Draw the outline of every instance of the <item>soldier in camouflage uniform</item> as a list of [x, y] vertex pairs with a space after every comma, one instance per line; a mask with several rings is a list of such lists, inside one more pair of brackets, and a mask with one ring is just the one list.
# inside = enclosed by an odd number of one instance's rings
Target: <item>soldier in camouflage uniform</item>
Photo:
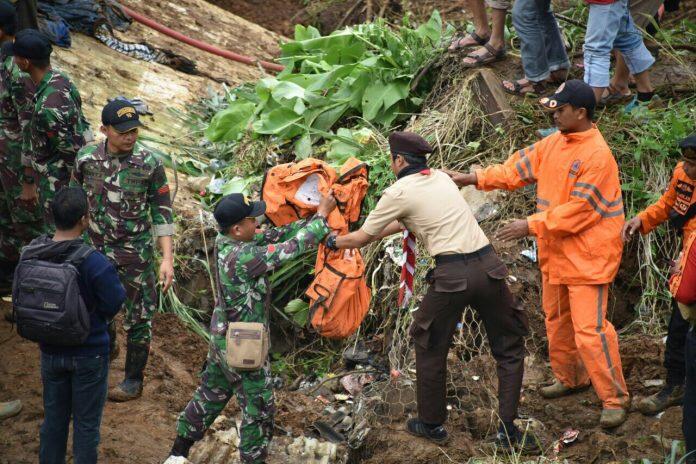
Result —
[[256, 233], [256, 218], [265, 212], [265, 202], [250, 202], [240, 194], [232, 194], [222, 199], [215, 208], [214, 214], [221, 231], [216, 241], [216, 261], [220, 292], [211, 322], [211, 342], [201, 385], [178, 419], [176, 440], [171, 451], [170, 456], [186, 456], [194, 442], [202, 438], [205, 431], [225, 407], [233, 394], [237, 396], [243, 416], [240, 434], [240, 456], [244, 463], [264, 463], [273, 430], [274, 403], [269, 364], [258, 370], [237, 370], [227, 367], [225, 354], [228, 322], [259, 322], [267, 324], [271, 290], [268, 278], [269, 273], [284, 263], [316, 247], [330, 231], [326, 218], [336, 205], [334, 197], [323, 197], [315, 217], [283, 227], [271, 229], [263, 233]]
[[[53, 229], [50, 204], [56, 192], [68, 184], [77, 153], [86, 143], [85, 135], [91, 139], [88, 125], [82, 113], [80, 96], [76, 88], [64, 74], [51, 68], [50, 59], [52, 48], [50, 41], [45, 35], [35, 29], [25, 29], [17, 34], [13, 47], [15, 62], [21, 71], [29, 74], [36, 85], [31, 119], [24, 134], [22, 150], [22, 164], [27, 168], [32, 168], [38, 175], [38, 193], [46, 223], [46, 232], [51, 233]], [[26, 169], [23, 181], [31, 183], [31, 171]]]
[[[0, 0], [0, 7], [0, 285], [5, 284], [10, 278], [15, 264], [19, 256], [19, 249], [42, 232], [42, 216], [36, 202], [31, 200], [31, 191], [24, 195], [20, 175], [24, 171], [21, 162], [22, 132], [28, 123], [31, 116], [31, 106], [34, 90], [34, 85], [29, 76], [21, 72], [14, 63], [12, 52], [16, 23], [14, 6], [5, 0]], [[23, 201], [26, 196], [29, 201]]]
[[[141, 124], [135, 108], [129, 101], [114, 100], [103, 108], [101, 130], [108, 138], [103, 142], [85, 147], [78, 153], [72, 184], [82, 186], [87, 193], [91, 214], [88, 234], [92, 244], [114, 262], [127, 294], [124, 325], [127, 335], [127, 350], [124, 381], [109, 391], [109, 400], [126, 401], [140, 397], [142, 392], [143, 374], [147, 361], [152, 333], [152, 317], [157, 306], [157, 282], [153, 241], [153, 235], [157, 237], [162, 251], [162, 262], [159, 269], [159, 279], [163, 286], [162, 291], [166, 293], [173, 280], [173, 263], [172, 236], [174, 232], [170, 194], [163, 165], [156, 157], [137, 142], [138, 128]], [[115, 332], [111, 330], [112, 341], [115, 342]]]

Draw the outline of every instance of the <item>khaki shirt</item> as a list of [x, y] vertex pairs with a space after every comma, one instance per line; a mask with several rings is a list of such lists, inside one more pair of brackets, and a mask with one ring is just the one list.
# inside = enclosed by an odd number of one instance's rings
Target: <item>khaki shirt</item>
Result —
[[362, 227], [363, 232], [376, 237], [390, 223], [397, 220], [416, 236], [417, 240], [425, 245], [431, 256], [474, 252], [489, 244], [489, 241], [479, 226], [468, 204], [461, 195], [455, 183], [443, 171], [431, 170], [431, 175], [414, 174], [403, 177], [386, 189], [374, 210], [370, 213]]

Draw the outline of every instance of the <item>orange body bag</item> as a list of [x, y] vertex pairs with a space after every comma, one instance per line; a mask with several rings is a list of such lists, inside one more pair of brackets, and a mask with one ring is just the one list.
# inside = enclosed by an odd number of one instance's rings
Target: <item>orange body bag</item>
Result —
[[[368, 188], [368, 170], [365, 164], [352, 157], [342, 167], [338, 175], [332, 167], [323, 161], [310, 158], [297, 163], [292, 163], [275, 166], [267, 172], [262, 189], [262, 198], [266, 203], [266, 216], [278, 227], [315, 214], [322, 195], [332, 190], [339, 206], [326, 218], [331, 229], [340, 235], [348, 233], [350, 225], [360, 218], [362, 203]], [[359, 250], [341, 250], [333, 252], [320, 245], [315, 268], [315, 278], [306, 292], [310, 300], [310, 321], [315, 330], [323, 336], [330, 338], [346, 338], [355, 332], [369, 310], [371, 294], [364, 275], [365, 267]]]

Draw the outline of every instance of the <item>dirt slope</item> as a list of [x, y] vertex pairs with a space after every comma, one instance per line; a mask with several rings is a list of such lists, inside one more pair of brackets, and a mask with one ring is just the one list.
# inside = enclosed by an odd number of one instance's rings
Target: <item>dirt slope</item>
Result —
[[[155, 116], [145, 118], [146, 134], [169, 139], [180, 131], [180, 123], [167, 109], [174, 108], [181, 110], [206, 94], [209, 87], [218, 89], [221, 84], [208, 78], [183, 74], [163, 65], [136, 60], [114, 51], [92, 38], [74, 33], [72, 49], [55, 48], [53, 64], [68, 74], [75, 82], [82, 96], [86, 116], [96, 132], [99, 126], [101, 110], [107, 99], [118, 95], [143, 98]], [[192, 37], [229, 50], [271, 61], [278, 53], [279, 36], [202, 0], [182, 0], [176, 3], [163, 1], [143, 2], [130, 0], [122, 3], [165, 25]], [[134, 22], [129, 31], [120, 38], [133, 42], [145, 41], [155, 46], [172, 50], [195, 61], [202, 72], [233, 84], [255, 79], [263, 74], [259, 68], [221, 58], [176, 41]]]

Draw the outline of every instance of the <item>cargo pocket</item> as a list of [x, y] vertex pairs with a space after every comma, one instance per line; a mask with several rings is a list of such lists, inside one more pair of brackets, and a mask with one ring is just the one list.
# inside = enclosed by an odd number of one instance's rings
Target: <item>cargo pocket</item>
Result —
[[435, 318], [435, 315], [429, 315], [419, 314], [423, 311], [421, 308], [414, 313], [412, 323], [409, 330], [409, 334], [413, 340], [415, 344], [424, 349], [428, 349], [430, 345], [430, 327]]
[[455, 278], [439, 277], [434, 280], [432, 284], [432, 288], [437, 292], [444, 293], [451, 293], [462, 292], [466, 290], [468, 285], [467, 279], [463, 278]]
[[502, 281], [504, 279], [509, 275], [508, 270], [505, 264], [501, 263], [491, 269], [486, 271], [488, 277], [494, 280]]

